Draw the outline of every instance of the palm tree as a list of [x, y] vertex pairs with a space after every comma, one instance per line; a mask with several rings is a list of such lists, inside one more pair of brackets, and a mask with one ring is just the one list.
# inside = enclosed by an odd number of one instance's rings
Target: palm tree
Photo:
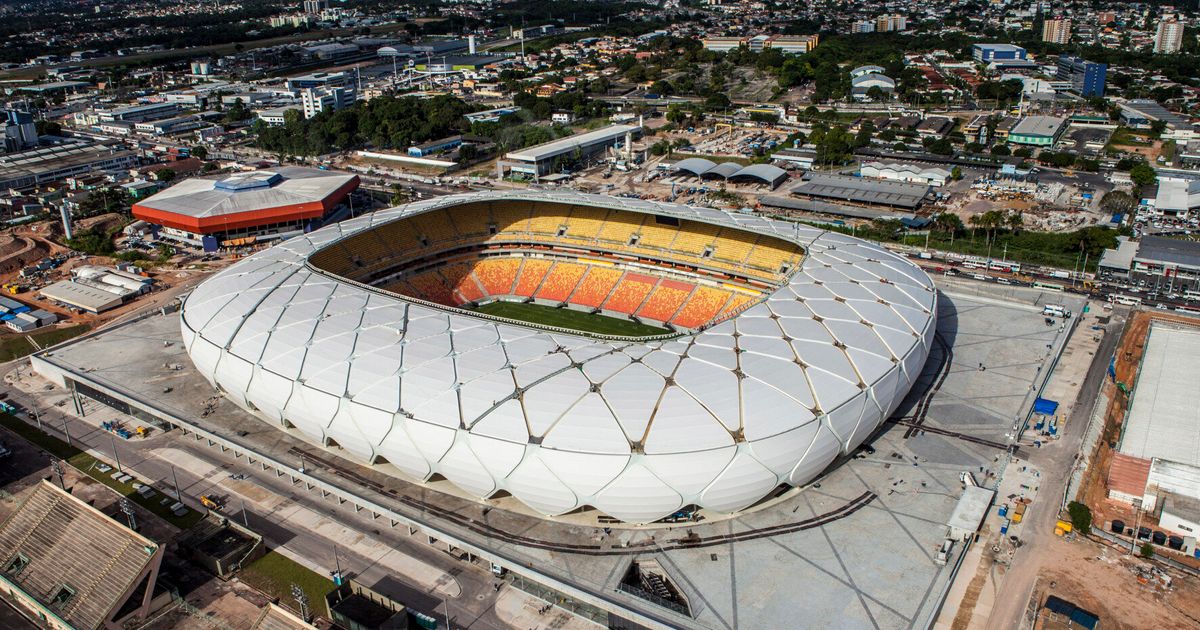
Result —
[[1019, 212], [1015, 212], [1007, 216], [1007, 222], [1008, 226], [1012, 231], [1014, 235], [1020, 232], [1020, 230], [1024, 228], [1023, 213]]

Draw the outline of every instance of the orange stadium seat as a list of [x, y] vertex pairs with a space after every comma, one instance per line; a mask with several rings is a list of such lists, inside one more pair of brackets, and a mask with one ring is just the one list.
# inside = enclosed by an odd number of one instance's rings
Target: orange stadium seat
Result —
[[756, 298], [740, 293], [734, 293], [728, 302], [714, 320], [723, 320], [733, 316], [739, 313], [754, 302]]
[[418, 298], [444, 305], [455, 305], [456, 300], [450, 287], [446, 285], [440, 274], [436, 270], [422, 272], [409, 277], [406, 281], [412, 289], [412, 295]]
[[584, 273], [587, 269], [586, 265], [574, 263], [558, 262], [551, 269], [534, 297], [557, 302], [565, 302], [578, 285]]
[[623, 272], [617, 269], [606, 267], [592, 266], [569, 301], [574, 304], [595, 308], [600, 306], [610, 294]]
[[694, 285], [673, 280], [663, 279], [637, 313], [639, 317], [665, 322], [671, 319], [682, 306], [694, 289]]
[[635, 312], [658, 282], [657, 278], [640, 274], [626, 273], [622, 278], [603, 308], [608, 310], [631, 314]]
[[514, 295], [526, 297], [532, 297], [542, 282], [553, 263], [551, 261], [536, 259], [527, 259], [522, 266], [519, 275], [516, 285], [513, 290]]
[[489, 258], [481, 261], [475, 265], [474, 270], [475, 276], [486, 292], [493, 296], [508, 295], [512, 293], [513, 286], [516, 280], [521, 267], [521, 260], [510, 258]]
[[695, 291], [671, 321], [678, 326], [690, 329], [695, 329], [712, 320], [731, 297], [730, 291], [701, 286]]
[[456, 296], [455, 303], [462, 304], [481, 300], [486, 295], [476, 282], [472, 274], [472, 266], [469, 262], [445, 266], [440, 269], [441, 274], [445, 278], [447, 286], [451, 288]]

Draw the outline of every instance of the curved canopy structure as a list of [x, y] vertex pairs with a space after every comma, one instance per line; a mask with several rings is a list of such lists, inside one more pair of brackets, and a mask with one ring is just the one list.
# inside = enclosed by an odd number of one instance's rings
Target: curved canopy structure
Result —
[[715, 167], [717, 163], [701, 158], [688, 158], [678, 162], [673, 165], [674, 170], [678, 172], [681, 171], [690, 173], [695, 176], [699, 177]]
[[[726, 513], [749, 507], [781, 485], [808, 484], [836, 459], [858, 447], [895, 410], [923, 369], [936, 329], [937, 295], [930, 278], [913, 263], [874, 244], [836, 233], [748, 214], [570, 192], [497, 192], [438, 197], [356, 218], [298, 237], [239, 261], [196, 287], [184, 304], [181, 325], [184, 342], [198, 370], [234, 402], [277, 426], [289, 426], [342, 455], [421, 482], [439, 474], [473, 497], [485, 498], [506, 491], [540, 514], [559, 515], [588, 505], [621, 520], [648, 523], [691, 504]], [[390, 254], [385, 239], [353, 238], [413, 221], [432, 257], [435, 240], [483, 247], [502, 234], [550, 232], [519, 266], [552, 254], [575, 265], [580, 254], [546, 245], [558, 234], [594, 229], [599, 240], [607, 223], [571, 220], [618, 212], [642, 228], [644, 241], [627, 247], [660, 248], [664, 261], [682, 246], [706, 252], [725, 235], [747, 244], [746, 263], [778, 251], [804, 251], [795, 266], [778, 269], [771, 287], [724, 320], [694, 332], [641, 339], [601, 337], [478, 315], [346, 279], [312, 262], [319, 256], [354, 270]], [[478, 216], [481, 236], [464, 235], [466, 217]], [[654, 256], [639, 253], [640, 276], [651, 273]], [[431, 220], [458, 207], [465, 222]], [[659, 287], [680, 272], [664, 263]], [[615, 250], [626, 245], [623, 235], [606, 242]], [[490, 282], [520, 285], [509, 276]]]
[[773, 188], [779, 185], [787, 176], [787, 172], [776, 166], [768, 164], [753, 164], [738, 170], [726, 178], [730, 181], [737, 182], [741, 181], [752, 182], [760, 182], [768, 185]]
[[738, 164], [733, 162], [726, 162], [716, 165], [701, 175], [701, 179], [727, 179], [732, 175], [740, 171], [742, 167]]

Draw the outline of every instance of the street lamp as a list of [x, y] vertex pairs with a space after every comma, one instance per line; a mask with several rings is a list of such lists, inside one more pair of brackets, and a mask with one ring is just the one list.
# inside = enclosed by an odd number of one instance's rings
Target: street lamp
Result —
[[64, 474], [64, 469], [60, 460], [52, 456], [50, 458], [51, 469], [58, 478], [61, 488], [65, 491]]
[[122, 498], [120, 501], [120, 509], [127, 517], [130, 529], [137, 531], [137, 526], [133, 504], [128, 498]]

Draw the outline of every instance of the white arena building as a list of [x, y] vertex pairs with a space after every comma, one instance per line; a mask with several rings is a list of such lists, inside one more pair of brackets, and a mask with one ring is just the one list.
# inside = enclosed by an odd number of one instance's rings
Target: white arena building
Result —
[[[509, 493], [539, 514], [554, 516], [589, 507], [626, 522], [648, 523], [692, 506], [722, 512], [743, 511], [783, 487], [803, 486], [873, 434], [898, 405], [923, 370], [936, 329], [937, 296], [931, 280], [918, 267], [876, 245], [837, 233], [741, 213], [568, 192], [488, 192], [434, 198], [331, 225], [248, 257], [199, 285], [184, 302], [181, 333], [197, 369], [239, 406], [353, 460], [417, 482], [442, 477], [480, 500]], [[656, 327], [657, 334], [606, 335], [524, 322], [480, 312], [498, 304]]]

